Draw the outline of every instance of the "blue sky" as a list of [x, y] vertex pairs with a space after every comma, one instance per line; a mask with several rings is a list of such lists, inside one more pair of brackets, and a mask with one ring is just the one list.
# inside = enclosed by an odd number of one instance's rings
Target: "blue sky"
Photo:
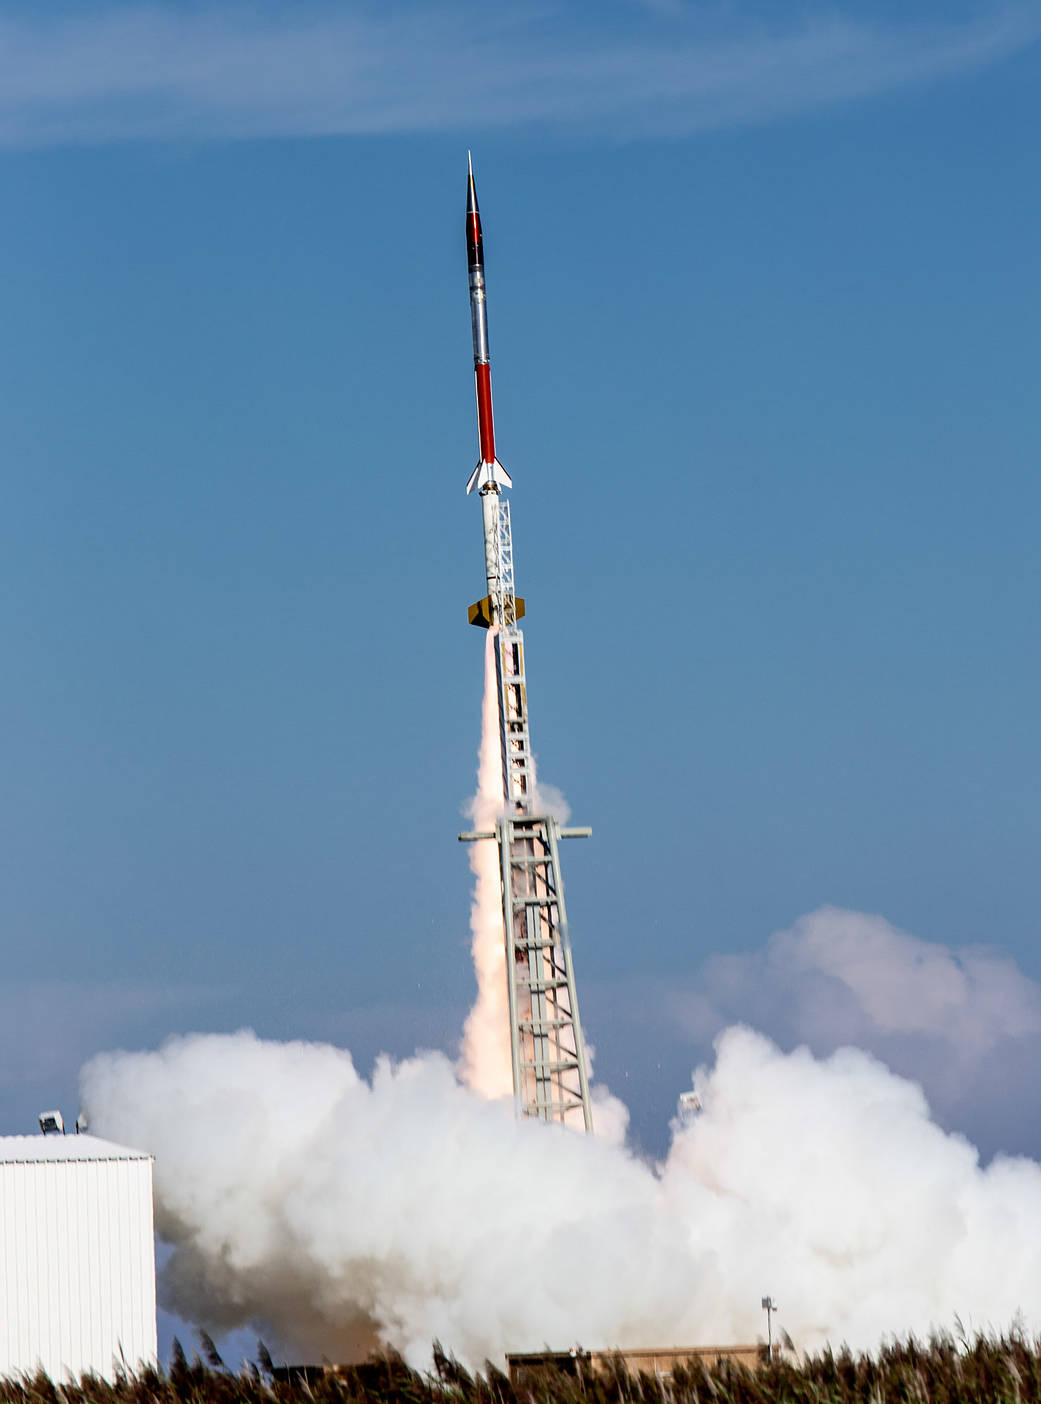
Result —
[[[541, 768], [595, 835], [564, 855], [579, 987], [600, 1073], [632, 1106], [636, 1134], [653, 1149], [715, 1026], [665, 1015], [677, 996], [702, 997], [787, 1039], [806, 1036], [767, 952], [768, 938], [824, 904], [880, 916], [925, 944], [1015, 962], [1022, 998], [1037, 1000], [1038, 818], [1037, 566], [1041, 4], [644, 4], [330, 4], [0, 6], [0, 373], [3, 800], [0, 914], [7, 953], [3, 1111], [7, 1131], [26, 1130], [44, 1103], [74, 1112], [78, 1063], [101, 1047], [153, 1045], [172, 1031], [253, 1027], [266, 1036], [334, 1038], [366, 1065], [379, 1049], [454, 1048], [473, 987], [468, 950], [469, 868], [455, 837], [474, 778], [483, 658], [465, 608], [483, 589], [478, 509], [462, 492], [476, 453], [462, 218], [466, 148], [472, 146], [484, 221], [498, 446], [511, 474], [518, 586], [526, 598], [532, 733]], [[963, 1122], [984, 1146], [1038, 1151], [1012, 1099], [1003, 1114]], [[745, 959], [736, 994], [720, 995], [717, 956]], [[1010, 1062], [991, 1061], [978, 1097], [1003, 1086]], [[1030, 1086], [1034, 1043], [1013, 1086]]]

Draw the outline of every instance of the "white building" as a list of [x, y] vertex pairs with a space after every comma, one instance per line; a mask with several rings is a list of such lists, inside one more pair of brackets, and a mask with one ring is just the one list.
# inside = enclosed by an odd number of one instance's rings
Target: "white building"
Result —
[[42, 1369], [56, 1381], [90, 1371], [110, 1379], [122, 1362], [130, 1371], [157, 1358], [151, 1156], [87, 1135], [51, 1135], [0, 1137], [0, 1377]]

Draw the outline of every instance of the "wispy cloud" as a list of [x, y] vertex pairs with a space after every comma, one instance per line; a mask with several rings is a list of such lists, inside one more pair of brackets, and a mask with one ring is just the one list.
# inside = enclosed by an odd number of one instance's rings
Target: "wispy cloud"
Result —
[[611, 136], [674, 133], [753, 122], [958, 74], [1013, 54], [1041, 38], [1041, 6], [1034, 3], [986, 9], [969, 18], [944, 24], [915, 20], [910, 6], [902, 23], [887, 28], [831, 8], [793, 21], [767, 23], [742, 14], [740, 6], [600, 5], [581, 8], [515, 0], [492, 8], [469, 0], [400, 0], [382, 5], [300, 0], [292, 6], [135, 4], [0, 12], [0, 145], [23, 146], [139, 139], [244, 139], [271, 136], [395, 133], [525, 125], [595, 129]]

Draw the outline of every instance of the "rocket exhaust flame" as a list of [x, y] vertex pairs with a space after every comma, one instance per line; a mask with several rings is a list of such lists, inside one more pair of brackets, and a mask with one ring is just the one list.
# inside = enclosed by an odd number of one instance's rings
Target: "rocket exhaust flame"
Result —
[[[478, 992], [465, 1026], [461, 1049], [461, 1075], [468, 1086], [488, 1098], [512, 1096], [513, 1087], [500, 870], [497, 845], [486, 842], [470, 844], [469, 859], [475, 880], [470, 920], [472, 949]], [[485, 642], [484, 687], [477, 790], [470, 810], [476, 829], [492, 828], [503, 809], [502, 777], [495, 651], [496, 628], [488, 629]]]

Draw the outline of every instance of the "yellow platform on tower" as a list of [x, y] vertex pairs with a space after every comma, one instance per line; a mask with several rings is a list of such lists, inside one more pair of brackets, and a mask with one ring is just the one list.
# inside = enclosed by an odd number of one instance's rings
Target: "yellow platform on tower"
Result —
[[[468, 609], [468, 621], [476, 627], [489, 628], [496, 622], [494, 618], [494, 609], [492, 597], [488, 595], [471, 605]], [[514, 597], [515, 620], [525, 616], [525, 600], [521, 597]]]

